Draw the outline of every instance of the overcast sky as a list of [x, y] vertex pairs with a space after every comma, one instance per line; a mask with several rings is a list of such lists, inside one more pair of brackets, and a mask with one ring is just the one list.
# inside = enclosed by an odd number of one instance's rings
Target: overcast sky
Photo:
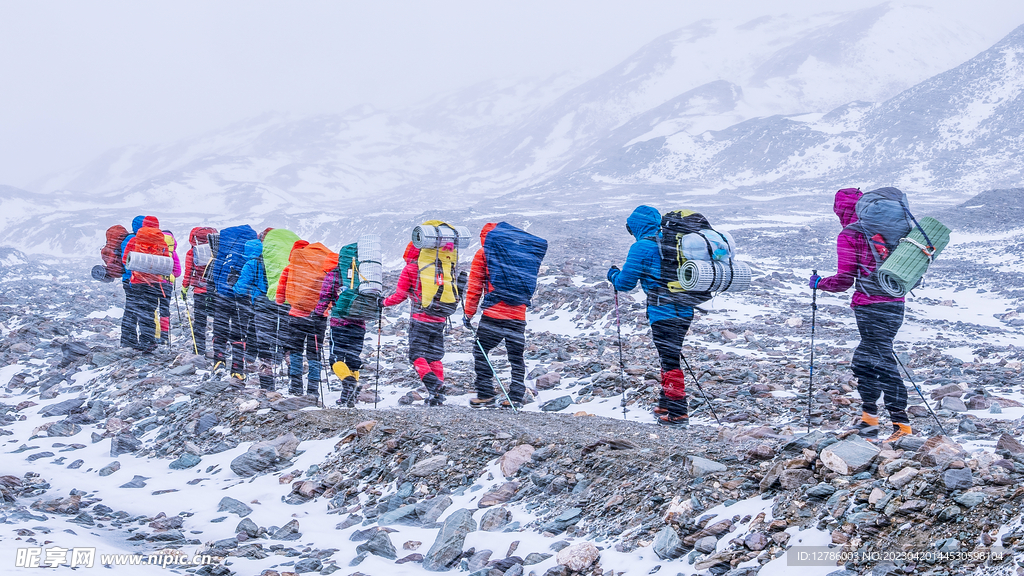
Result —
[[[693, 1], [594, 0], [489, 2], [480, 0], [395, 2], [289, 1], [73, 1], [0, 0], [0, 184], [21, 186], [48, 173], [82, 164], [113, 146], [166, 142], [208, 131], [237, 120], [269, 111], [303, 114], [340, 111], [362, 102], [388, 109], [488, 79], [548, 75], [565, 71], [591, 77], [614, 65], [657, 36], [703, 18], [753, 18], [761, 15], [855, 9], [879, 4], [878, 0]], [[1017, 0], [930, 0], [925, 1], [997, 40], [1024, 21], [1024, 3]]]

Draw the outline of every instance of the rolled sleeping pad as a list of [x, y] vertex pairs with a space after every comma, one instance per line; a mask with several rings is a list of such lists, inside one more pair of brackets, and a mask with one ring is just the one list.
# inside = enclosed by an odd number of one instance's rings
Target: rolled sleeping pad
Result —
[[202, 244], [198, 244], [193, 247], [193, 261], [196, 266], [206, 266], [213, 260], [213, 247], [208, 243], [204, 243]]
[[173, 259], [169, 256], [164, 256], [134, 252], [129, 252], [128, 259], [125, 268], [131, 271], [136, 272], [168, 276], [173, 273]]
[[112, 282], [114, 279], [114, 277], [108, 276], [106, 266], [102, 265], [97, 265], [92, 268], [91, 273], [93, 279], [99, 281], [106, 283]]
[[382, 253], [380, 236], [376, 234], [367, 234], [359, 237], [357, 242], [358, 264], [358, 272], [360, 276], [360, 283], [357, 290], [361, 294], [380, 295], [383, 289]]
[[915, 226], [893, 251], [878, 270], [878, 284], [892, 297], [902, 297], [917, 284], [927, 270], [929, 265], [941, 252], [950, 241], [950, 229], [931, 217], [925, 217], [918, 222], [935, 248], [930, 258], [921, 247], [928, 247], [923, 233]]
[[733, 260], [730, 267], [730, 262], [695, 260], [689, 260], [680, 268], [678, 280], [681, 286], [687, 291], [701, 292], [705, 291], [722, 292], [737, 292], [746, 290], [750, 287], [751, 279], [751, 272], [749, 266], [742, 262]]
[[472, 241], [472, 235], [468, 227], [443, 225], [435, 226], [423, 224], [415, 227], [412, 234], [412, 242], [415, 247], [421, 249], [427, 249], [440, 248], [449, 243], [454, 243], [457, 249], [463, 249], [468, 248]]

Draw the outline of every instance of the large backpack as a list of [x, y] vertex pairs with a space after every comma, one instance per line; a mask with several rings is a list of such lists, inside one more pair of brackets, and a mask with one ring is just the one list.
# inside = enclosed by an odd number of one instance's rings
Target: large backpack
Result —
[[319, 302], [320, 293], [326, 273], [333, 267], [338, 260], [338, 254], [334, 253], [321, 243], [313, 243], [295, 252], [290, 262], [286, 290], [286, 299], [293, 309], [299, 311], [301, 316], [308, 316], [316, 307]]
[[515, 227], [505, 222], [500, 222], [491, 231], [487, 233], [483, 248], [488, 278], [491, 290], [484, 295], [483, 306], [489, 307], [501, 302], [512, 306], [529, 305], [536, 288], [539, 269], [547, 249], [547, 241]]
[[358, 268], [358, 247], [355, 242], [342, 247], [338, 254], [338, 264], [335, 271], [335, 277], [339, 287], [339, 296], [332, 310], [332, 316], [348, 319], [352, 305], [358, 295], [358, 287], [360, 283]]
[[[647, 305], [660, 306], [671, 304], [682, 306], [695, 306], [712, 299], [712, 291], [686, 291], [679, 282], [679, 274], [687, 260], [687, 236], [695, 234], [707, 239], [708, 234], [701, 234], [702, 231], [712, 231], [711, 224], [703, 214], [689, 210], [675, 210], [662, 216], [662, 226], [657, 236], [650, 239], [657, 243], [657, 251], [660, 257], [660, 275], [656, 280], [654, 289], [647, 293]], [[709, 259], [713, 259], [718, 248], [709, 240], [707, 244]]]
[[[152, 284], [166, 282], [166, 276], [172, 273], [174, 264], [170, 260], [170, 253], [164, 234], [160, 229], [152, 227], [144, 227], [139, 229], [131, 242], [131, 249], [128, 254], [126, 268], [132, 270], [131, 283], [136, 284], [143, 283]], [[161, 273], [153, 273], [153, 269], [161, 269]]]
[[434, 317], [448, 317], [456, 311], [461, 298], [461, 288], [458, 282], [458, 249], [467, 247], [470, 241], [470, 235], [466, 227], [455, 227], [441, 221], [431, 220], [413, 230], [413, 244], [419, 249], [417, 282], [421, 296], [420, 311]]
[[232, 289], [246, 261], [244, 254], [244, 247], [246, 242], [257, 238], [256, 232], [248, 225], [227, 228], [222, 230], [215, 241], [216, 245], [216, 253], [212, 266], [212, 277], [217, 293], [224, 297], [230, 298], [234, 297]]
[[906, 194], [894, 187], [886, 187], [864, 193], [855, 206], [857, 221], [846, 227], [863, 235], [870, 249], [875, 265], [873, 270], [869, 270], [863, 264], [856, 280], [858, 290], [870, 295], [891, 295], [879, 285], [878, 272], [884, 262], [897, 247], [902, 239], [910, 233], [913, 223]]
[[280, 228], [276, 228], [268, 231], [263, 240], [263, 257], [268, 286], [267, 297], [270, 301], [275, 301], [280, 277], [284, 269], [289, 263], [289, 257], [295, 243], [300, 239], [296, 233]]
[[115, 278], [124, 274], [124, 269], [121, 251], [121, 247], [122, 243], [128, 235], [127, 229], [120, 225], [114, 225], [107, 229], [106, 234], [106, 241], [104, 246], [101, 250], [101, 256], [105, 270], [105, 277], [111, 279]]

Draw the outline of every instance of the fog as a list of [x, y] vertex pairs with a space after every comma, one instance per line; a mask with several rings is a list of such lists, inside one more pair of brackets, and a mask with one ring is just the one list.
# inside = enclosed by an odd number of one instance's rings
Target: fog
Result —
[[[47, 174], [78, 165], [115, 146], [165, 142], [215, 129], [238, 120], [271, 111], [298, 115], [341, 111], [364, 102], [378, 108], [398, 107], [487, 80], [570, 74], [584, 78], [600, 73], [657, 36], [704, 18], [752, 19], [767, 14], [807, 14], [823, 11], [820, 1], [729, 1], [725, 2], [667, 1], [630, 2], [583, 0], [562, 2], [520, 1], [497, 4], [474, 1], [418, 2], [256, 2], [250, 0], [207, 2], [2, 2], [0, 11], [0, 183], [24, 187]], [[950, 18], [981, 31], [989, 45], [1024, 21], [1024, 3], [988, 0], [979, 2], [930, 2]], [[876, 1], [844, 0], [828, 3], [828, 10], [849, 10], [876, 5]]]

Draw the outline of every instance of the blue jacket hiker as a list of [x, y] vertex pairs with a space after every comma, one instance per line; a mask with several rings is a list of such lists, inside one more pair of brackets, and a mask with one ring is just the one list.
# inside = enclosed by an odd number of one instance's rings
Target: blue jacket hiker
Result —
[[614, 266], [608, 272], [607, 278], [616, 290], [625, 292], [633, 289], [638, 281], [648, 297], [647, 316], [651, 323], [653, 339], [661, 361], [662, 389], [658, 405], [654, 412], [660, 424], [679, 426], [685, 426], [688, 422], [688, 412], [684, 378], [680, 360], [682, 344], [693, 318], [693, 307], [674, 304], [652, 305], [651, 294], [661, 288], [661, 261], [657, 238], [661, 227], [661, 215], [657, 209], [643, 205], [636, 208], [626, 220], [627, 230], [636, 240], [630, 248], [621, 270]]
[[237, 304], [238, 316], [244, 341], [244, 356], [246, 361], [252, 363], [258, 360], [257, 367], [261, 387], [267, 390], [274, 390], [274, 380], [272, 362], [272, 347], [275, 335], [277, 318], [273, 303], [267, 298], [268, 282], [262, 256], [263, 252], [263, 243], [256, 238], [245, 242], [243, 254], [246, 261], [241, 270], [232, 290], [238, 300]]

